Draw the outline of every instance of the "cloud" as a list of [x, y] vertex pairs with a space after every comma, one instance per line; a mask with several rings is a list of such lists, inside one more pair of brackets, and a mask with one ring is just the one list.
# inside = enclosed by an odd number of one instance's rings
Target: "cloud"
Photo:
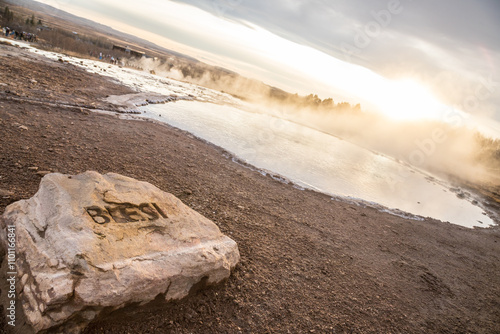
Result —
[[[320, 1], [282, 0], [269, 1], [263, 0], [175, 0], [196, 6], [226, 19], [251, 22], [289, 40], [318, 49], [334, 57], [361, 65], [390, 78], [416, 77], [435, 91], [446, 103], [461, 104], [465, 96], [474, 95], [474, 91], [489, 75], [496, 81], [500, 81], [500, 40], [497, 35], [500, 30], [500, 3], [496, 0], [475, 1], [471, 0], [442, 0], [438, 2], [429, 0], [375, 0], [368, 2], [361, 0]], [[401, 12], [391, 15], [390, 22], [373, 37], [361, 48], [356, 46], [356, 39], [370, 28], [374, 27], [376, 13], [387, 11], [390, 6], [396, 6]], [[500, 86], [489, 97], [481, 100], [481, 108], [476, 108], [475, 113], [494, 115], [500, 121]], [[454, 72], [453, 81], [443, 83], [442, 72]], [[346, 45], [355, 47], [356, 52], [350, 54], [345, 52]]]

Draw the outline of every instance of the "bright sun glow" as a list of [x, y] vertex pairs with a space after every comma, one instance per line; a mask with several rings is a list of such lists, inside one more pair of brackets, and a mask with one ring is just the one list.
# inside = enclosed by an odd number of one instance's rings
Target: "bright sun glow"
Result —
[[397, 81], [391, 81], [385, 85], [372, 88], [377, 91], [378, 98], [374, 101], [382, 113], [394, 119], [406, 120], [423, 119], [437, 119], [442, 116], [447, 107], [436, 99], [425, 87], [414, 81], [409, 79]]
[[339, 60], [315, 49], [288, 41], [256, 26], [252, 26], [251, 30], [241, 26], [242, 31], [238, 32], [238, 36], [246, 36], [242, 39], [259, 48], [254, 49], [261, 53], [256, 56], [278, 62], [282, 66], [295, 69], [295, 74], [310, 82], [320, 82], [338, 95], [350, 97], [351, 101], [362, 102], [367, 102], [370, 107], [393, 119], [401, 120], [432, 119], [439, 120], [448, 107], [433, 96], [431, 92], [422, 85], [412, 79], [394, 80], [389, 80], [365, 68]]

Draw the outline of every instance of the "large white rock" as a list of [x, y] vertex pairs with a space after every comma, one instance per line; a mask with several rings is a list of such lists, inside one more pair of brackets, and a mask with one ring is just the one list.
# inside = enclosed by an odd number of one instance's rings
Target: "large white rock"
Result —
[[155, 186], [113, 173], [102, 175], [96, 172], [87, 172], [76, 176], [53, 173], [45, 176], [36, 195], [30, 199], [17, 202], [7, 207], [1, 221], [2, 234], [1, 238], [4, 249], [8, 249], [7, 226], [15, 225], [17, 238], [16, 245], [17, 298], [21, 303], [27, 321], [36, 332], [56, 328], [65, 332], [79, 332], [106, 307], [116, 309], [135, 302], [146, 303], [160, 295], [167, 300], [185, 298], [193, 285], [203, 280], [212, 285], [228, 278], [231, 270], [239, 262], [239, 252], [235, 242], [222, 234], [215, 224], [185, 205], [173, 195], [162, 191]]

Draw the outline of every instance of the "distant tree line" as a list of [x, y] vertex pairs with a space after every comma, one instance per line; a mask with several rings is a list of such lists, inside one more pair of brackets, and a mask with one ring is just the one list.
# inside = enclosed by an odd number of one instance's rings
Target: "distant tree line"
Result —
[[35, 26], [35, 21], [36, 23], [36, 25], [42, 25], [42, 23], [41, 19], [38, 19], [38, 21], [36, 21], [34, 13], [31, 17], [32, 18], [27, 18], [25, 22], [26, 25]]
[[289, 105], [298, 108], [308, 108], [309, 110], [329, 112], [327, 111], [346, 112], [360, 112], [361, 108], [360, 104], [352, 105], [347, 102], [341, 102], [335, 103], [332, 98], [321, 99], [315, 94], [310, 94], [306, 96], [301, 96], [297, 94], [291, 94], [282, 90], [272, 87], [269, 92], [269, 97], [273, 100], [278, 101], [283, 104]]
[[90, 54], [98, 54], [101, 52], [111, 52], [112, 47], [112, 43], [103, 37], [92, 37], [71, 32], [66, 30], [55, 28], [45, 28], [38, 32], [42, 47], [49, 49], [53, 49], [57, 51], [61, 50], [78, 53], [87, 56]]
[[480, 148], [480, 150], [476, 152], [476, 163], [484, 165], [489, 168], [491, 172], [497, 173], [497, 175], [500, 175], [500, 140], [486, 137], [479, 133], [476, 133], [475, 140]]
[[[0, 12], [1, 16], [0, 24], [3, 26], [8, 26], [16, 31], [20, 31], [35, 32], [35, 29], [32, 28], [36, 26], [40, 26], [43, 24], [41, 19], [37, 20], [34, 14], [24, 20], [19, 13], [16, 15], [9, 6], [5, 6]], [[1, 0], [0, 4], [4, 4]]]
[[2, 24], [4, 25], [9, 23], [13, 21], [14, 19], [14, 13], [10, 10], [8, 6], [6, 6], [3, 11], [2, 14]]

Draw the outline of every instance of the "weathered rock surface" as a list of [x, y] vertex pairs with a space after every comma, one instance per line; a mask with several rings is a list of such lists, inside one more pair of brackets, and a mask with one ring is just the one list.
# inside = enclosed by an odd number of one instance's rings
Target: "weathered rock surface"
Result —
[[30, 199], [17, 202], [7, 207], [1, 221], [3, 248], [7, 248], [6, 227], [15, 224], [17, 237], [16, 247], [17, 295], [27, 321], [36, 332], [55, 329], [65, 332], [79, 332], [105, 308], [117, 309], [131, 303], [146, 303], [160, 296], [168, 300], [179, 299], [186, 296], [193, 285], [203, 280], [210, 284], [214, 284], [227, 278], [239, 259], [239, 252], [235, 242], [222, 234], [215, 224], [191, 209], [174, 196], [161, 190], [150, 184], [112, 173], [103, 175], [93, 171], [74, 176], [53, 173], [45, 176], [36, 195]]

